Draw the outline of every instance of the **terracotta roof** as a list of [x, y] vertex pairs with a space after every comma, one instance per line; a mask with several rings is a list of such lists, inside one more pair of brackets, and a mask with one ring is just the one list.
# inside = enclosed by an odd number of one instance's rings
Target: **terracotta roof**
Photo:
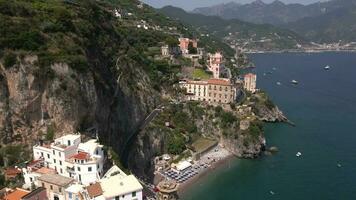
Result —
[[37, 179], [40, 181], [56, 185], [61, 186], [66, 186], [75, 181], [74, 180], [74, 179], [66, 177], [56, 174], [45, 174], [41, 176]]
[[209, 79], [208, 82], [208, 84], [219, 85], [228, 85], [226, 86], [231, 85], [230, 81], [225, 80], [221, 79]]
[[88, 158], [89, 156], [89, 154], [85, 152], [79, 152], [79, 153], [74, 155], [73, 157], [72, 155], [72, 158], [80, 160], [84, 160]]
[[40, 187], [36, 189], [22, 197], [22, 199], [29, 199], [34, 196], [42, 192], [46, 193], [46, 189], [42, 187]]
[[103, 194], [103, 191], [100, 184], [98, 182], [96, 183], [91, 185], [87, 187], [87, 189], [88, 193], [91, 198], [94, 198]]
[[5, 195], [4, 199], [7, 200], [21, 200], [22, 197], [30, 193], [30, 191], [25, 190], [18, 188], [15, 189], [15, 190], [7, 195]]
[[21, 172], [19, 169], [13, 168], [9, 168], [5, 170], [5, 175], [8, 176], [15, 176], [22, 173]]
[[38, 173], [45, 174], [56, 174], [56, 171], [54, 169], [46, 168], [47, 167], [43, 167], [35, 171]]

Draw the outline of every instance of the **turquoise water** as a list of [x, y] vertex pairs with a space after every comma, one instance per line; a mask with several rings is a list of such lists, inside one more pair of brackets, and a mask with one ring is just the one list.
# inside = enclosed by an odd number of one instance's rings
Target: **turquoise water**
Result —
[[[271, 199], [298, 200], [312, 199], [319, 200], [341, 200], [356, 199], [356, 54], [350, 53], [321, 53], [315, 54], [288, 53], [284, 54], [257, 54], [251, 56], [257, 67], [254, 71], [258, 74], [257, 81], [258, 87], [268, 92], [272, 99], [297, 126], [293, 127], [283, 124], [267, 124], [265, 130], [268, 146], [277, 146], [280, 150], [275, 156], [266, 156], [253, 160], [243, 160], [237, 159], [232, 161], [225, 166], [201, 179], [192, 187], [188, 189], [182, 199], [187, 200], [207, 200], [230, 199], [257, 200]], [[295, 86], [289, 83], [293, 79], [298, 80], [299, 84]], [[328, 72], [323, 69], [327, 64], [332, 68]], [[299, 158], [294, 155], [299, 151], [303, 153]], [[267, 72], [272, 72], [272, 74], [262, 75]], [[275, 83], [281, 81], [281, 86]]]

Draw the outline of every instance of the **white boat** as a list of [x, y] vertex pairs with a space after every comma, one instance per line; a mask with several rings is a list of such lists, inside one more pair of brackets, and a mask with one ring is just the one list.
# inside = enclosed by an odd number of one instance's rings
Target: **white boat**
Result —
[[275, 67], [271, 68], [275, 71], [277, 68]]
[[301, 152], [297, 152], [296, 155], [298, 157], [299, 157], [303, 154]]
[[298, 81], [294, 80], [292, 80], [291, 83], [294, 84], [298, 84]]
[[325, 70], [329, 70], [330, 68], [330, 66], [328, 65], [324, 67]]
[[343, 166], [339, 163], [338, 162], [337, 167], [341, 168], [339, 167], [341, 167]]
[[276, 83], [277, 85], [281, 85], [281, 83], [279, 82]]

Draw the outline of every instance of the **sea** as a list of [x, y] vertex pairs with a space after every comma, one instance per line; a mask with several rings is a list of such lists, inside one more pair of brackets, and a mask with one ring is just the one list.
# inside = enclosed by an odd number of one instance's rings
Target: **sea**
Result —
[[[224, 199], [239, 200], [266, 200], [270, 199], [287, 200], [347, 200], [356, 199], [356, 53], [340, 52], [328, 52], [324, 53], [279, 53], [251, 54], [250, 57], [257, 67], [253, 70], [257, 75], [257, 87], [267, 92], [274, 102], [296, 126], [279, 123], [265, 124], [265, 134], [268, 146], [276, 146], [280, 151], [274, 155], [264, 155], [256, 159], [236, 159], [229, 161], [223, 166], [200, 179], [180, 197], [184, 200], [220, 200]], [[298, 81], [297, 85], [291, 84], [292, 79]], [[323, 69], [327, 65], [331, 66], [329, 70]], [[301, 156], [297, 157], [296, 152], [301, 152]]]

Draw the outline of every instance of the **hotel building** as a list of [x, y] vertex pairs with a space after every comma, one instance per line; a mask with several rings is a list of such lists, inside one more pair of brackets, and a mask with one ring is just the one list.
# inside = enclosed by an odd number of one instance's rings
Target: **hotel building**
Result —
[[210, 79], [203, 81], [196, 81], [188, 80], [180, 82], [180, 86], [186, 90], [186, 96], [187, 100], [204, 101], [210, 104], [221, 104], [219, 103], [227, 104], [235, 101], [236, 97], [236, 89], [234, 85], [230, 81], [226, 79]]

